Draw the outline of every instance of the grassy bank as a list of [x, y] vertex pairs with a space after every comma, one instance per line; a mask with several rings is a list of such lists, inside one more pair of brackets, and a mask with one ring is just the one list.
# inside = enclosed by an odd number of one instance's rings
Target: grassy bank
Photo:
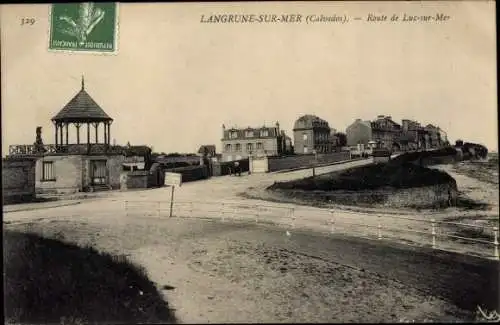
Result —
[[4, 235], [4, 272], [5, 318], [8, 323], [45, 323], [68, 324], [97, 323], [175, 323], [175, 317], [153, 284], [147, 277], [144, 269], [128, 261], [122, 256], [114, 256], [99, 252], [90, 247], [84, 248], [35, 235], [5, 230]]
[[275, 183], [267, 189], [315, 191], [337, 191], [341, 190], [348, 191], [371, 190], [383, 188], [393, 188], [397, 189], [426, 186], [447, 183], [451, 183], [455, 184], [455, 180], [446, 173], [433, 169], [423, 167], [408, 163], [401, 164], [375, 164], [353, 168], [343, 171], [326, 174], [314, 177], [310, 177], [294, 181]]

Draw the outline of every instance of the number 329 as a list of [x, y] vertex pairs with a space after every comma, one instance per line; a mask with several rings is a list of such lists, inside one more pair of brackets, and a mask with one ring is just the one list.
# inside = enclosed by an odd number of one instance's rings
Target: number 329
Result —
[[34, 25], [34, 24], [36, 20], [33, 18], [22, 18], [21, 21], [21, 25]]

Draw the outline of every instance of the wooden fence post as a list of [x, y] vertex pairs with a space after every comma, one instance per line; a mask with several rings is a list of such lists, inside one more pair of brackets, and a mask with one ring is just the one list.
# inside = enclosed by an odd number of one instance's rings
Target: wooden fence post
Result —
[[381, 223], [381, 217], [382, 216], [378, 215], [378, 238], [379, 240], [382, 239], [382, 235], [381, 228], [382, 228]]
[[498, 227], [494, 227], [494, 243], [493, 241], [494, 247], [494, 256], [496, 260], [499, 260], [499, 250], [498, 233], [499, 229]]
[[330, 210], [330, 221], [331, 227], [330, 231], [332, 235], [334, 232], [334, 225], [333, 210]]
[[431, 230], [432, 238], [432, 247], [433, 249], [436, 248], [436, 234], [435, 223], [435, 219], [431, 219], [432, 231]]

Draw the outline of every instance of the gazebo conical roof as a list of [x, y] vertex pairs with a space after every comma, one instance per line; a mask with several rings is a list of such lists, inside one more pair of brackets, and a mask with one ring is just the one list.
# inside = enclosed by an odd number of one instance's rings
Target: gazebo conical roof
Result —
[[67, 122], [71, 123], [86, 122], [100, 122], [113, 121], [113, 119], [108, 115], [105, 112], [85, 90], [84, 87], [84, 81], [82, 77], [82, 88], [64, 107], [59, 113], [52, 118], [52, 121], [57, 122]]

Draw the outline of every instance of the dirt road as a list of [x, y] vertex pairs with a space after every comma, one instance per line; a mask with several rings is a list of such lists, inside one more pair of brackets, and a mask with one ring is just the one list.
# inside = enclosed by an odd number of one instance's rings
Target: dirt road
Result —
[[84, 246], [89, 244], [100, 250], [117, 254], [124, 254], [145, 267], [151, 280], [160, 288], [171, 288], [163, 293], [181, 322], [193, 323], [224, 322], [383, 322], [439, 320], [443, 321], [464, 320], [472, 316], [461, 308], [474, 308], [478, 304], [492, 303], [492, 288], [499, 286], [494, 277], [495, 263], [447, 254], [436, 255], [428, 252], [341, 236], [329, 236], [295, 231], [288, 237], [282, 228], [251, 224], [175, 218], [159, 220], [121, 216], [95, 217], [88, 215], [77, 219], [64, 217], [27, 223], [7, 224], [6, 229], [36, 232], [48, 237], [55, 237]]
[[[160, 287], [167, 285], [176, 289], [165, 292], [167, 299], [177, 310], [177, 315], [182, 322], [262, 322], [287, 321], [321, 322], [428, 320], [463, 320], [471, 315], [455, 307], [474, 309], [475, 304], [496, 305], [492, 298], [492, 288], [498, 288], [498, 265], [490, 261], [391, 244], [387, 241], [371, 241], [344, 236], [353, 233], [359, 236], [359, 228], [340, 223], [335, 226], [336, 233], [327, 236], [303, 230], [325, 230], [325, 210], [285, 203], [281, 204], [243, 198], [238, 194], [250, 188], [262, 188], [275, 182], [311, 175], [311, 169], [287, 173], [256, 174], [240, 177], [221, 177], [186, 184], [175, 190], [177, 215], [185, 215], [191, 218], [166, 218], [168, 207], [157, 202], [169, 202], [170, 188], [128, 192], [115, 192], [103, 198], [83, 201], [79, 204], [55, 207], [14, 212], [15, 208], [3, 215], [5, 228], [32, 231], [67, 240], [81, 245], [90, 244], [104, 251], [125, 254], [146, 267], [151, 278]], [[297, 219], [288, 237], [284, 229], [253, 222], [255, 215], [247, 211], [270, 204], [269, 213], [259, 215], [260, 221], [290, 222], [286, 209], [295, 208]], [[375, 225], [377, 214], [335, 209], [335, 221], [346, 220]], [[369, 161], [359, 161], [346, 164], [317, 168], [317, 174], [364, 164]], [[224, 222], [218, 205], [225, 202], [228, 216], [237, 217], [247, 224]], [[142, 203], [137, 210], [127, 211], [124, 207], [126, 201]], [[408, 216], [408, 212], [386, 211], [385, 215]], [[440, 216], [453, 216], [456, 211], [447, 211]], [[415, 226], [407, 222], [399, 222], [402, 227]], [[198, 202], [193, 205], [182, 206], [182, 202]], [[199, 217], [209, 217], [211, 221], [202, 221]]]

